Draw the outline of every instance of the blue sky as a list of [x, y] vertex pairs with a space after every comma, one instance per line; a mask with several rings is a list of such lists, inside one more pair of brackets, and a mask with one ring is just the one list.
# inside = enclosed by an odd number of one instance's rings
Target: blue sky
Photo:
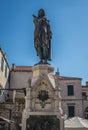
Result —
[[59, 67], [60, 74], [64, 76], [80, 77], [83, 78], [83, 85], [88, 79], [88, 0], [0, 0], [0, 44], [6, 54], [10, 66], [14, 63], [17, 65], [27, 65], [32, 66], [39, 61], [39, 59], [36, 55], [36, 52], [34, 46], [34, 27], [32, 15], [33, 14], [37, 15], [38, 10], [42, 8], [44, 9], [46, 13], [46, 17], [50, 20], [51, 29], [53, 34], [52, 43], [52, 61], [49, 63], [55, 68], [55, 72]]

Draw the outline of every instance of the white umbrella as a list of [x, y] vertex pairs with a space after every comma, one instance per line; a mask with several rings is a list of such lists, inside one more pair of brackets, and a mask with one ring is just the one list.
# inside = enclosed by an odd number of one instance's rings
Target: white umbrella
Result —
[[78, 117], [75, 117], [65, 120], [65, 130], [88, 130], [88, 120]]

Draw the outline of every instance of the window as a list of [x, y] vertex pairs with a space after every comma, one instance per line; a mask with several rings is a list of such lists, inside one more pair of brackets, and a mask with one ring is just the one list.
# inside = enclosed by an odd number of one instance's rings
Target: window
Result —
[[73, 96], [74, 94], [74, 86], [73, 85], [69, 85], [67, 86], [68, 92], [68, 96]]
[[7, 77], [7, 66], [5, 66], [5, 77]]
[[72, 106], [68, 106], [68, 116], [70, 117], [74, 117], [75, 115], [74, 106], [70, 105]]
[[88, 107], [86, 108], [84, 114], [85, 112], [85, 119], [88, 119]]
[[1, 63], [1, 69], [3, 72], [4, 68], [4, 58], [2, 56]]
[[0, 96], [2, 93], [2, 89], [1, 91], [2, 87], [0, 84]]

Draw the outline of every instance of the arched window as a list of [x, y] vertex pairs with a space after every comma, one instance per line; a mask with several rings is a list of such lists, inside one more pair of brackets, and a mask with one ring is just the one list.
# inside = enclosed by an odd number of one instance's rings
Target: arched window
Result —
[[85, 110], [85, 119], [88, 119], [88, 106]]

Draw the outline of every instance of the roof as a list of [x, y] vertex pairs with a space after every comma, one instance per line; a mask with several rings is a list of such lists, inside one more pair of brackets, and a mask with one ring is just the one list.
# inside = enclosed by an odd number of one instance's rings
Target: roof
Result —
[[65, 120], [65, 128], [88, 128], [88, 120], [78, 117], [75, 117]]
[[56, 74], [55, 77], [61, 80], [82, 80], [82, 78], [74, 77], [61, 76], [60, 76]]
[[14, 71], [30, 71], [31, 73], [32, 69], [32, 66], [17, 66], [13, 65], [11, 70]]
[[6, 63], [10, 71], [10, 68], [8, 62], [6, 58], [6, 55], [3, 51], [1, 47], [0, 46], [0, 51], [2, 55], [3, 56]]

